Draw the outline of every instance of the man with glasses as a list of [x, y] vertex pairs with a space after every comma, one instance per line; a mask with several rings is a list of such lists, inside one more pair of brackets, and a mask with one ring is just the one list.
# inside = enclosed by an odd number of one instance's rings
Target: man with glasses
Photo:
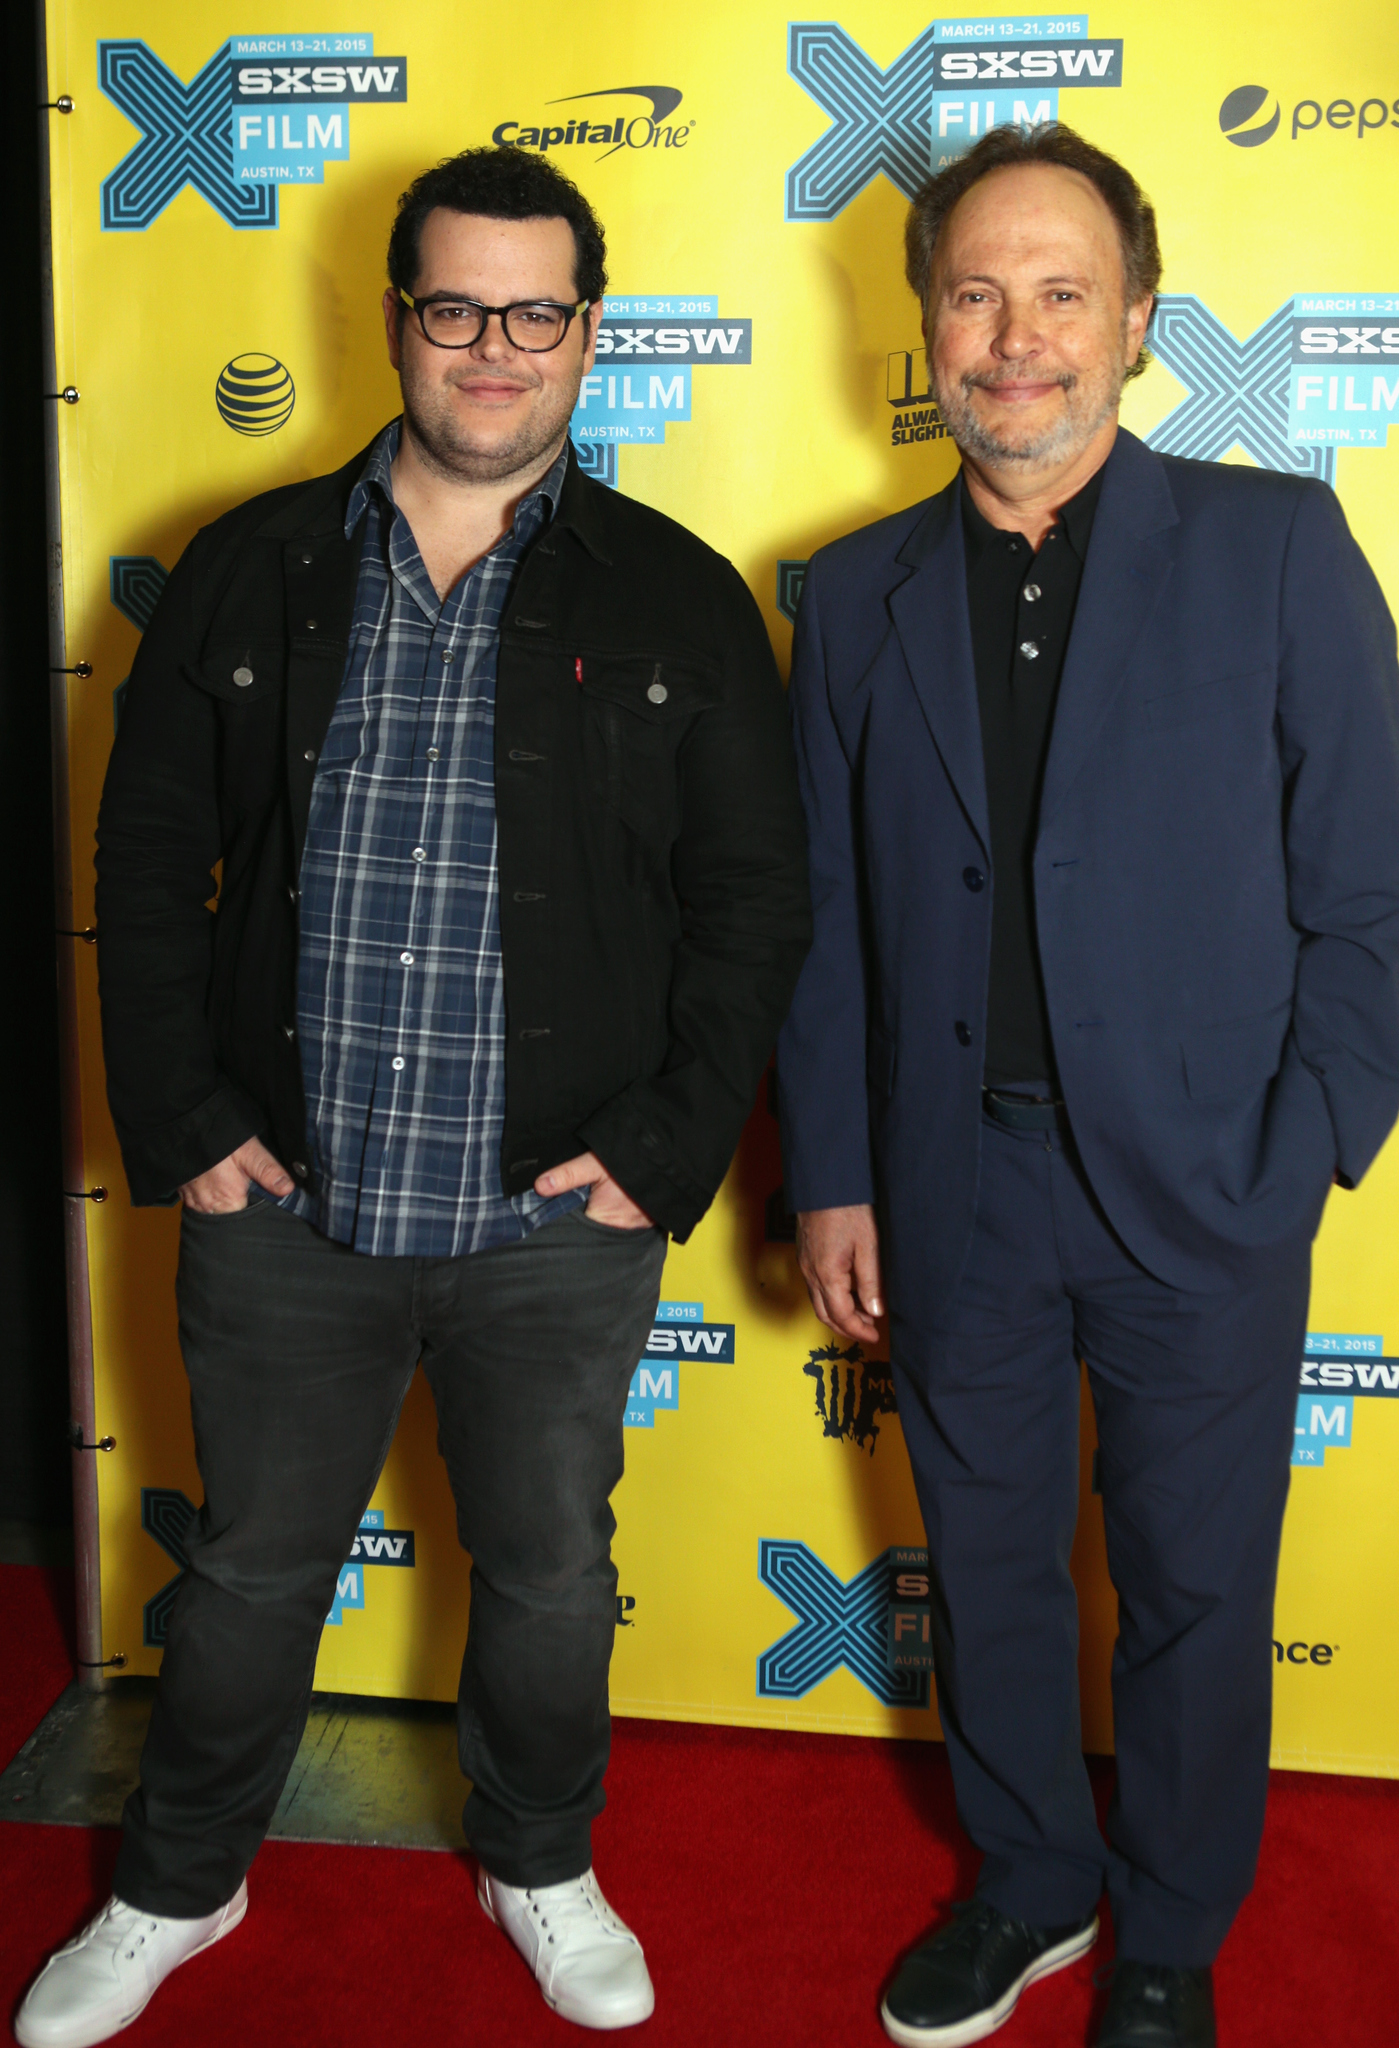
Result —
[[419, 1359], [431, 1382], [473, 1590], [458, 1704], [466, 1835], [480, 1862], [480, 1903], [523, 1952], [552, 2008], [587, 2027], [645, 2020], [654, 1998], [640, 1946], [591, 1873], [590, 1820], [602, 1808], [617, 1579], [609, 1553], [628, 1384], [654, 1317], [667, 1236], [688, 1237], [724, 1175], [808, 943], [803, 834], [780, 685], [758, 611], [734, 569], [681, 527], [582, 476], [567, 427], [593, 353], [605, 279], [603, 235], [586, 201], [545, 159], [485, 148], [426, 171], [401, 199], [383, 309], [404, 413], [337, 474], [257, 498], [198, 534], [173, 574], [139, 652], [102, 802], [98, 855], [103, 1019], [110, 1097], [135, 1202], [183, 1201], [178, 1304], [204, 1493], [107, 1908], [30, 1989], [16, 2031], [31, 2048], [98, 2042], [131, 2022], [172, 1968], [235, 1928], [246, 1909], [245, 1873], [272, 1817], [303, 1728], [321, 1628]]

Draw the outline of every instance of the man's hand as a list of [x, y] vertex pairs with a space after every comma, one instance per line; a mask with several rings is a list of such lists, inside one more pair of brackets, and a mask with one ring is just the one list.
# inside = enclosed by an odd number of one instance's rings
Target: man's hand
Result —
[[621, 1229], [638, 1229], [653, 1227], [653, 1219], [635, 1203], [609, 1174], [595, 1154], [589, 1152], [562, 1163], [539, 1176], [534, 1183], [536, 1192], [545, 1197], [553, 1197], [583, 1186], [591, 1188], [585, 1214], [598, 1223]]
[[180, 1196], [185, 1207], [202, 1214], [220, 1214], [244, 1209], [247, 1205], [249, 1182], [255, 1183], [271, 1195], [279, 1198], [293, 1191], [295, 1183], [278, 1161], [258, 1139], [250, 1138], [230, 1155], [188, 1183], [180, 1185]]
[[879, 1332], [874, 1318], [884, 1315], [875, 1215], [871, 1205], [855, 1205], [800, 1213], [797, 1218], [796, 1248], [799, 1266], [808, 1287], [814, 1311], [821, 1321], [843, 1337], [867, 1343], [877, 1341]]

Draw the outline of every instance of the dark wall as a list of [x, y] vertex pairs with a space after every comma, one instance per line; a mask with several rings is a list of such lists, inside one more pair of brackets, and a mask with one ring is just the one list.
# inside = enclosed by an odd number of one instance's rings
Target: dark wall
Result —
[[43, 375], [40, 312], [38, 121], [65, 118], [37, 113], [37, 11], [30, 0], [16, 0], [4, 12], [3, 214], [8, 307], [0, 328], [3, 343], [0, 577], [0, 1065], [0, 1519], [58, 1524], [70, 1516], [69, 1455], [64, 1438], [68, 1407], [62, 1235], [47, 633]]

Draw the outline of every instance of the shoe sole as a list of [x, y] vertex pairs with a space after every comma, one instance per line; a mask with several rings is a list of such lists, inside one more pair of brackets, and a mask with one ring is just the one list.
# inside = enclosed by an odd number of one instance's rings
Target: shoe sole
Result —
[[174, 1971], [205, 1952], [236, 1929], [242, 1922], [247, 1912], [247, 1894], [245, 1889], [238, 1910], [161, 1978], [138, 2007], [117, 2022], [115, 2026], [105, 2024], [100, 2032], [83, 2031], [57, 2036], [23, 2029], [22, 2013], [16, 2016], [13, 2031], [22, 2048], [99, 2048], [99, 2044], [134, 2024]]
[[[536, 1976], [535, 1982], [546, 2005], [570, 2022], [601, 2031], [617, 2030], [640, 2024], [653, 2015], [655, 2003], [653, 1990], [644, 2007], [618, 2016], [600, 2016], [571, 2009], [567, 2000], [557, 2000], [546, 1991]], [[477, 1893], [478, 1901], [490, 1922], [511, 1939], [494, 1912], [485, 1885], [478, 1884]]]
[[888, 2036], [903, 2048], [964, 2048], [991, 2035], [1010, 2019], [1023, 1992], [1035, 1982], [1071, 1964], [1091, 1949], [1098, 1938], [1099, 1924], [1096, 1916], [1089, 1926], [1038, 1957], [1008, 1989], [996, 2005], [955, 2024], [942, 2027], [918, 2027], [899, 2020], [888, 2010], [887, 2002], [881, 2002], [880, 2020]]

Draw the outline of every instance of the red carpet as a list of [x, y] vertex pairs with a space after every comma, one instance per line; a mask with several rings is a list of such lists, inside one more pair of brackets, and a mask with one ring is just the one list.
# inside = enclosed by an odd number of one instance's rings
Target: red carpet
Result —
[[[956, 1823], [941, 1747], [625, 1722], [617, 1725], [608, 1809], [596, 1831], [597, 1866], [606, 1891], [643, 1940], [657, 1987], [657, 2016], [631, 2037], [647, 2048], [876, 2048], [878, 1991], [892, 1961], [950, 1899], [969, 1891], [974, 1859]], [[591, 2038], [545, 2012], [521, 1963], [476, 1908], [467, 1859], [450, 1855], [270, 1844], [250, 1875], [251, 1912], [239, 1933], [174, 1976], [124, 2039], [133, 2048], [233, 2048], [286, 2042], [300, 2048], [394, 2048], [422, 2042], [450, 2048], [538, 2048]], [[1393, 2048], [1399, 2037], [1398, 1784], [1282, 1774], [1276, 1775], [1258, 1883], [1216, 1968], [1221, 2048]], [[0, 1999], [8, 2015], [46, 1949], [68, 1936], [107, 1893], [115, 1835], [18, 1823], [0, 1832]], [[5, 1761], [68, 1680], [63, 1574], [0, 1567], [0, 1605], [8, 1682], [0, 1716]], [[1089, 2036], [1096, 1957], [1034, 1989], [996, 2040], [1007, 2048], [1078, 2048]]]

